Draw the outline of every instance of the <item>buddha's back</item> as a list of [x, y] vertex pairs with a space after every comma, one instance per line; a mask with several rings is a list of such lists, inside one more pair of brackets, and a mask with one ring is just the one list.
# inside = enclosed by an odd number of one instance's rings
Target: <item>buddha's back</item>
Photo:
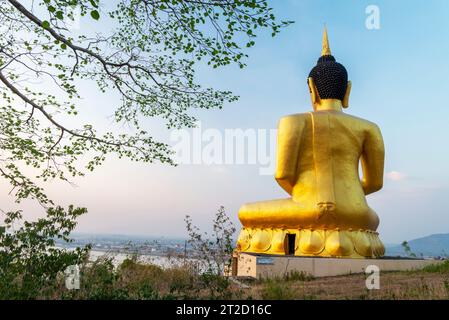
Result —
[[377, 126], [368, 121], [336, 111], [317, 111], [294, 116], [297, 128], [302, 133], [298, 136], [300, 143], [297, 166], [297, 179], [292, 191], [292, 199], [318, 218], [322, 226], [334, 227], [339, 222], [346, 221], [355, 228], [376, 228], [378, 223], [377, 215], [369, 208], [365, 199], [365, 195], [359, 175], [359, 163], [364, 154], [366, 139], [377, 134]]

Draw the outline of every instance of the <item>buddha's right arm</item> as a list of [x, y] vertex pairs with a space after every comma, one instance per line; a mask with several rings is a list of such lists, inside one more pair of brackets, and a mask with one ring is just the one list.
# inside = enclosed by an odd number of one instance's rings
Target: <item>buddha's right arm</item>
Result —
[[362, 186], [365, 193], [367, 195], [377, 191], [381, 189], [383, 185], [384, 165], [384, 159], [385, 153], [383, 139], [380, 130], [376, 124], [367, 131], [366, 139], [364, 143], [364, 148], [361, 161], [363, 173]]
[[295, 115], [291, 116], [288, 116], [281, 119], [278, 126], [277, 141], [276, 168], [275, 178], [278, 183], [287, 193], [291, 194], [297, 177], [297, 166], [303, 123], [301, 115]]

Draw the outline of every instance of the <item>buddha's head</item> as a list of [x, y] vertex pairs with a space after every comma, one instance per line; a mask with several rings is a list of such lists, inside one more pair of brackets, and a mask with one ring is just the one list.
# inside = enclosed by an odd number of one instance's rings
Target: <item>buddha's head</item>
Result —
[[323, 38], [322, 56], [318, 59], [317, 64], [310, 72], [308, 79], [308, 84], [312, 102], [314, 109], [317, 110], [325, 102], [331, 100], [340, 100], [343, 107], [347, 108], [351, 89], [351, 83], [348, 79], [348, 75], [344, 66], [336, 61], [334, 57], [331, 55], [326, 28], [325, 27]]

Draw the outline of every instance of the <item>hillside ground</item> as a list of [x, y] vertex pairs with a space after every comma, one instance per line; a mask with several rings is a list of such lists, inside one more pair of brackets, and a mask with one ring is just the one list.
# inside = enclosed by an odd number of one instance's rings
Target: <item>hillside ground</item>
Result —
[[381, 273], [380, 278], [380, 285], [379, 289], [368, 290], [365, 283], [366, 279], [366, 275], [362, 274], [320, 278], [312, 279], [307, 277], [303, 278], [282, 279], [255, 281], [252, 284], [248, 283], [250, 288], [244, 289], [246, 295], [254, 299], [370, 299], [449, 299], [449, 272], [439, 272], [417, 271], [415, 272], [393, 272]]
[[39, 299], [243, 299], [284, 299], [288, 300], [297, 299], [449, 299], [449, 261], [436, 265], [431, 265], [420, 271], [400, 272], [385, 272], [380, 274], [380, 288], [368, 290], [366, 286], [366, 274], [360, 274], [321, 278], [313, 278], [301, 273], [292, 273], [285, 277], [274, 279], [230, 279], [217, 274], [200, 274], [195, 269], [188, 265], [173, 266], [169, 268], [162, 268], [152, 265], [140, 263], [132, 259], [127, 259], [117, 269], [106, 261], [98, 261], [92, 265], [85, 266], [82, 271], [81, 286], [79, 290], [66, 291], [63, 278], [55, 285], [45, 289]]

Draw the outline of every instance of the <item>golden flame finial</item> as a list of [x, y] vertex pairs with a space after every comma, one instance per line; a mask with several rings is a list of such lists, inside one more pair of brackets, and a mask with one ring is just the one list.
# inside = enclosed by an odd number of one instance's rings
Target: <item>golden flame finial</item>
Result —
[[322, 44], [322, 51], [321, 56], [330, 55], [331, 55], [331, 50], [330, 50], [328, 37], [327, 30], [326, 26], [324, 26], [324, 30]]

